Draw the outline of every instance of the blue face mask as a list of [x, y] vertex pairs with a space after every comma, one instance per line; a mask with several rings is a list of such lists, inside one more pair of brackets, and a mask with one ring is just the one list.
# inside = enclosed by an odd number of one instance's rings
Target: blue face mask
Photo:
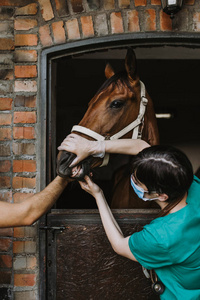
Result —
[[131, 175], [131, 185], [133, 189], [134, 190], [138, 197], [144, 201], [150, 201], [158, 199], [158, 197], [154, 198], [150, 198], [149, 200], [149, 198], [145, 198], [144, 196], [145, 192], [148, 193], [148, 191], [146, 191], [142, 188], [137, 185], [134, 181]]

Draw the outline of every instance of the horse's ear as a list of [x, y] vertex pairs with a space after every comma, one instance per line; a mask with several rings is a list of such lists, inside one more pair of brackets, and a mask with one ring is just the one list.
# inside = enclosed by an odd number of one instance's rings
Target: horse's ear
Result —
[[128, 76], [130, 80], [131, 81], [136, 80], [138, 78], [137, 73], [137, 66], [136, 57], [134, 51], [130, 48], [128, 48], [125, 60], [125, 66]]
[[111, 78], [114, 74], [115, 76], [115, 73], [113, 69], [109, 63], [108, 62], [105, 68], [105, 75], [107, 79]]

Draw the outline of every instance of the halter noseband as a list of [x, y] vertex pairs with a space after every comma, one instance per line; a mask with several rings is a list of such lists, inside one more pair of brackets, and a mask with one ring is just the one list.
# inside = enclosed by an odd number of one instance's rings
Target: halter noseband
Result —
[[[130, 131], [133, 130], [132, 137], [132, 139], [141, 139], [143, 127], [144, 119], [144, 115], [145, 113], [148, 100], [145, 95], [145, 87], [144, 83], [140, 80], [141, 93], [141, 97], [139, 113], [136, 119], [131, 123], [117, 133], [110, 137], [101, 135], [92, 130], [82, 126], [77, 125], [73, 126], [71, 132], [74, 131], [85, 134], [86, 135], [95, 139], [95, 140], [102, 141], [107, 139], [110, 140], [115, 140], [120, 138]], [[110, 154], [106, 153], [102, 162], [101, 167], [107, 165], [109, 161], [109, 155]], [[139, 132], [139, 127], [141, 124], [141, 129]]]

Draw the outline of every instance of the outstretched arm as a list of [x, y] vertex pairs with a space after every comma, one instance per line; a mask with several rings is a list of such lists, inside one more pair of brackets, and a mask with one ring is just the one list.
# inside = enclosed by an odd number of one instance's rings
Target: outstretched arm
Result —
[[87, 176], [85, 176], [85, 182], [80, 182], [81, 187], [87, 192], [91, 194], [96, 200], [97, 205], [99, 210], [104, 229], [113, 249], [117, 254], [121, 255], [130, 259], [134, 261], [137, 261], [133, 254], [131, 252], [128, 243], [129, 237], [124, 237], [124, 236], [110, 209], [105, 198], [102, 190]]
[[74, 165], [81, 161], [90, 155], [102, 157], [107, 153], [112, 153], [121, 154], [134, 155], [138, 153], [144, 149], [150, 146], [149, 144], [142, 140], [138, 139], [135, 140], [131, 139], [108, 140], [102, 141], [91, 141], [80, 136], [76, 134], [70, 134], [61, 144], [58, 148], [58, 150], [64, 150], [70, 152], [75, 153], [77, 156], [73, 162], [73, 166]]
[[0, 227], [6, 227], [23, 226], [30, 225], [38, 219], [51, 208], [58, 198], [66, 186], [67, 186], [68, 182], [67, 180], [57, 176], [44, 190], [32, 196], [26, 200], [20, 203], [8, 203], [0, 201]]

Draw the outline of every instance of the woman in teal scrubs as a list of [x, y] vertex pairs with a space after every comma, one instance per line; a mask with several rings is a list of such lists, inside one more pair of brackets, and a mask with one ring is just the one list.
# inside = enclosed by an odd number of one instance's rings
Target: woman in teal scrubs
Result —
[[165, 146], [154, 146], [150, 147], [147, 143], [141, 140], [128, 140], [106, 141], [102, 142], [94, 141], [90, 141], [73, 134], [66, 138], [58, 149], [72, 152], [77, 155], [76, 164], [89, 155], [97, 155], [102, 156], [106, 153], [112, 153], [133, 154], [132, 175], [131, 173], [130, 182], [134, 190], [142, 201], [154, 201], [160, 206], [161, 210], [159, 216], [149, 224], [144, 226], [142, 230], [125, 238], [111, 211], [107, 203], [102, 190], [87, 175], [84, 182], [80, 182], [81, 187], [95, 198], [106, 234], [115, 252], [134, 261], [138, 262], [145, 268], [149, 270], [154, 270], [158, 278], [164, 285], [164, 291], [159, 297], [164, 300], [195, 300], [200, 299], [200, 180], [194, 176], [191, 164], [186, 155], [176, 148]]

